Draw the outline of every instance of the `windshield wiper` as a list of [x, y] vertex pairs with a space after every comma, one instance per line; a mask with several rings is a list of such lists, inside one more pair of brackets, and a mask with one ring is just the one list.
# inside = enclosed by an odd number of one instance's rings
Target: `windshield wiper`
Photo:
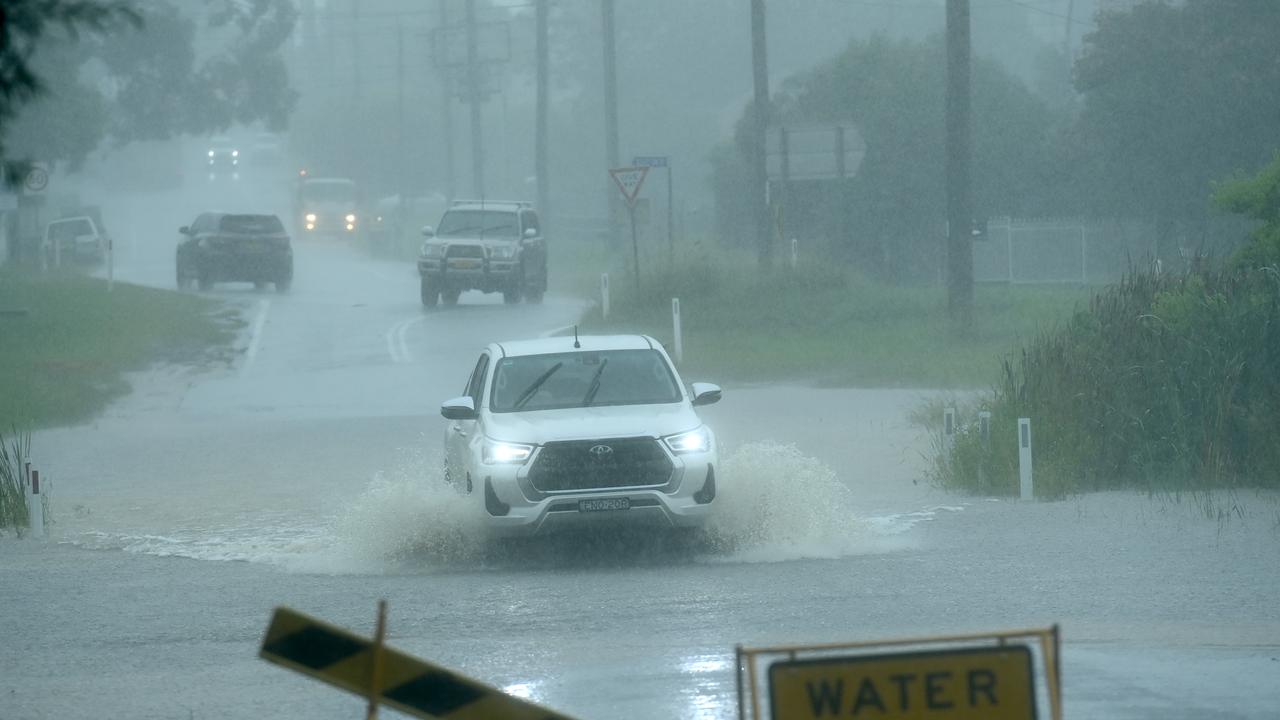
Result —
[[594, 374], [587, 391], [582, 401], [582, 405], [585, 407], [589, 405], [598, 391], [601, 385], [600, 378], [608, 362], [608, 358], [603, 358], [599, 367]]
[[513, 409], [520, 409], [528, 400], [532, 398], [537, 391], [549, 378], [553, 374], [561, 368], [564, 363], [558, 362], [540, 376], [522, 392], [513, 405]]

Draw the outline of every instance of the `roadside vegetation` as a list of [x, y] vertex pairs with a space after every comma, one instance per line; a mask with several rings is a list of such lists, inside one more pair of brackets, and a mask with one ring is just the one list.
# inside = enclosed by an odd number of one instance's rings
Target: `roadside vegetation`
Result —
[[216, 302], [190, 295], [118, 283], [109, 294], [104, 280], [68, 273], [42, 277], [23, 273], [23, 268], [0, 268], [0, 409], [0, 427], [32, 429], [84, 421], [130, 389], [123, 373], [139, 370], [156, 361], [188, 361], [211, 358], [225, 352], [240, 323], [233, 310], [220, 310]]
[[15, 432], [8, 436], [0, 431], [0, 534], [11, 528], [21, 536], [23, 528], [30, 526], [29, 513], [22, 478], [22, 468], [23, 458], [28, 457], [30, 449], [30, 435]]
[[1018, 452], [1013, 429], [1019, 416], [1033, 419], [1036, 494], [1058, 496], [1081, 491], [1136, 488], [1156, 492], [1226, 488], [1280, 488], [1280, 161], [1280, 156], [1256, 178], [1227, 184], [1214, 196], [1219, 206], [1263, 222], [1252, 239], [1221, 268], [1168, 277], [1138, 272], [1097, 297], [1059, 330], [1043, 333], [1006, 361], [996, 390], [980, 403], [993, 414], [990, 447], [985, 449], [974, 424], [962, 424], [950, 457], [938, 455], [935, 478], [944, 486], [984, 493], [1016, 493]]
[[[755, 261], [747, 252], [716, 249], [713, 257], [695, 242], [671, 269], [665, 252], [642, 258], [641, 266], [661, 270], [643, 274], [639, 291], [630, 270], [611, 273], [611, 309], [607, 321], [598, 302], [583, 319], [583, 331], [648, 333], [673, 349], [672, 298], [680, 298], [683, 336], [684, 374], [720, 381], [792, 381], [844, 386], [953, 387], [986, 388], [1001, 357], [1048, 326], [1066, 319], [1089, 299], [1091, 289], [1072, 286], [982, 286], [977, 289], [976, 323], [972, 335], [956, 338], [949, 329], [945, 288], [895, 285], [872, 280], [837, 263], [816, 258], [799, 261], [795, 269], [780, 258], [771, 273], [756, 273]], [[598, 274], [594, 275], [588, 297], [600, 298]]]

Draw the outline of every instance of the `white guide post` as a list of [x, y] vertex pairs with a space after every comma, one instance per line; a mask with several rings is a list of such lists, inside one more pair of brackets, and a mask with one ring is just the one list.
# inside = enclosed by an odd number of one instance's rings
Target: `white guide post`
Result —
[[797, 238], [792, 238], [790, 242], [790, 266], [792, 270], [796, 270], [798, 259], [798, 242]]
[[29, 528], [33, 537], [44, 538], [45, 534], [43, 519], [43, 508], [42, 497], [40, 493], [40, 485], [39, 472], [35, 470], [30, 470], [27, 488], [27, 501], [29, 517]]
[[956, 408], [949, 407], [944, 409], [943, 414], [943, 447], [944, 453], [948, 460], [953, 452], [956, 432]]
[[1020, 500], [1030, 500], [1034, 499], [1033, 487], [1031, 422], [1029, 418], [1018, 418], [1018, 425], [1019, 460]]
[[682, 330], [679, 298], [672, 298], [672, 305], [673, 328], [674, 342], [675, 358], [677, 365], [682, 364], [683, 356]]
[[601, 287], [602, 315], [603, 319], [607, 320], [610, 312], [610, 301], [609, 280], [608, 273], [601, 274]]
[[109, 293], [113, 290], [114, 280], [114, 243], [111, 238], [107, 238], [106, 243], [107, 267], [107, 289]]

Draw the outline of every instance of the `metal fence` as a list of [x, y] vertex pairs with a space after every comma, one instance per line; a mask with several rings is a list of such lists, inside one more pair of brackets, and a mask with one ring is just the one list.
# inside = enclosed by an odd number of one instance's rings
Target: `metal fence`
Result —
[[1136, 220], [1089, 220], [1065, 218], [1045, 218], [1025, 219], [1005, 217], [990, 220], [985, 234], [974, 238], [974, 279], [979, 282], [1103, 284], [1117, 281], [1130, 268], [1153, 267], [1161, 255], [1154, 223]]

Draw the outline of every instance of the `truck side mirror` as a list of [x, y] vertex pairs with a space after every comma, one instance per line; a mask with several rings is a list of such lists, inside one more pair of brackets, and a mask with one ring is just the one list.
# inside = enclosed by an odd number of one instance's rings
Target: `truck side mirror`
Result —
[[190, 227], [185, 225], [179, 228], [179, 233], [185, 235], [190, 235]]
[[531, 239], [536, 237], [538, 232], [536, 228], [526, 228], [523, 235], [525, 239]]
[[429, 225], [427, 225], [422, 228], [421, 232], [424, 237], [431, 238], [435, 236], [435, 231], [433, 227]]

